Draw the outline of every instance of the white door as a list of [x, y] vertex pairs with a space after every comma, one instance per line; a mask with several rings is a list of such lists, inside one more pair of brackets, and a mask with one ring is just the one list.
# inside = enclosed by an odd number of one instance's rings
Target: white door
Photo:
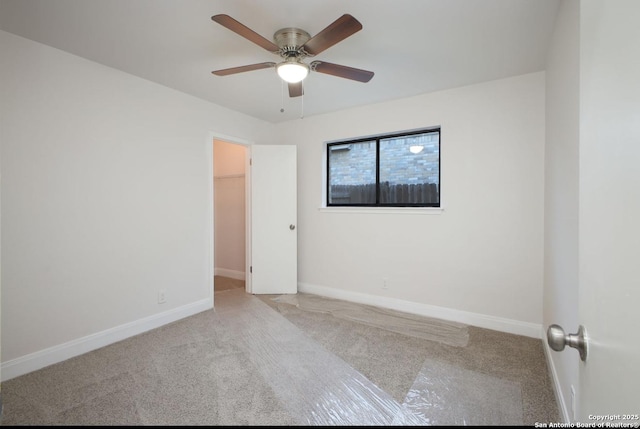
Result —
[[[594, 0], [581, 3], [580, 213], [579, 217], [580, 287], [579, 310], [580, 323], [586, 328], [588, 339], [588, 354], [586, 362], [580, 363], [577, 420], [581, 422], [597, 423], [591, 416], [618, 416], [623, 423], [637, 424], [640, 410], [640, 100], [640, 4], [637, 0]], [[574, 333], [576, 327], [563, 327]], [[625, 415], [630, 415], [632, 420], [625, 420]]]
[[250, 181], [251, 185], [250, 208], [250, 228], [251, 232], [250, 255], [250, 294], [297, 294], [297, 192], [296, 147], [289, 145], [252, 145], [251, 150]]

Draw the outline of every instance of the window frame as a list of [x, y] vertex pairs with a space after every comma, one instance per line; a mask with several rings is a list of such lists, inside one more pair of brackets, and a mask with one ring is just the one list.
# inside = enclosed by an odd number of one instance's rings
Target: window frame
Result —
[[[405, 131], [400, 131], [345, 140], [339, 140], [326, 143], [325, 174], [325, 202], [324, 207], [329, 208], [379, 208], [390, 209], [401, 208], [434, 209], [442, 209], [441, 182], [441, 169], [442, 165], [441, 161], [442, 133], [440, 125]], [[402, 137], [409, 137], [415, 135], [433, 133], [438, 132], [438, 203], [380, 203], [380, 144], [381, 140]], [[340, 203], [331, 203], [330, 194], [331, 186], [330, 182], [331, 178], [330, 170], [331, 166], [331, 147], [340, 147], [342, 149], [350, 145], [367, 142], [375, 142], [375, 167], [376, 203], [354, 203], [350, 204]]]

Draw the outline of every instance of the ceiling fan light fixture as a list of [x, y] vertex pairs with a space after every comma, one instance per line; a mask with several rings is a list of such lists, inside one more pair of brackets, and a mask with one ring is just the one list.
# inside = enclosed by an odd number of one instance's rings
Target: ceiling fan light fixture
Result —
[[276, 65], [276, 70], [279, 76], [285, 81], [289, 83], [296, 83], [300, 82], [305, 79], [309, 72], [309, 66], [296, 60], [295, 58], [290, 58], [285, 61], [280, 63]]

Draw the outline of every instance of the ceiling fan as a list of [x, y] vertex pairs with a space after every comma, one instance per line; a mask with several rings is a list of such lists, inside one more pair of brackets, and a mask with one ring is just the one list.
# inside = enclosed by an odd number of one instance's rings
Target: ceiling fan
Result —
[[306, 31], [294, 27], [280, 29], [274, 33], [273, 42], [260, 35], [228, 15], [219, 14], [212, 16], [212, 20], [274, 54], [279, 55], [282, 59], [280, 63], [266, 62], [212, 71], [213, 75], [224, 76], [245, 72], [275, 67], [279, 76], [288, 83], [289, 97], [297, 97], [303, 95], [302, 80], [312, 71], [366, 83], [373, 77], [374, 73], [369, 71], [323, 61], [314, 61], [309, 64], [302, 62], [307, 57], [312, 57], [318, 54], [362, 29], [361, 23], [348, 13], [343, 15], [312, 38]]

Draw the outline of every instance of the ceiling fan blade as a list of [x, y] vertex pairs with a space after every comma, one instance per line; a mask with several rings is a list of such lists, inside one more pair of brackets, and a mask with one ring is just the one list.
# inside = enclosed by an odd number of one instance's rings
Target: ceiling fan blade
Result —
[[279, 51], [279, 47], [275, 44], [226, 14], [219, 14], [211, 17], [212, 20], [216, 22], [252, 42], [260, 46], [269, 52], [276, 53]]
[[339, 18], [319, 33], [307, 41], [303, 46], [304, 51], [309, 55], [313, 56], [318, 54], [362, 29], [362, 24], [352, 16], [349, 14], [344, 14]]
[[212, 71], [213, 74], [219, 76], [225, 76], [245, 72], [273, 67], [277, 64], [273, 62], [264, 62], [255, 64], [236, 67], [218, 70]]
[[302, 82], [297, 82], [299, 83], [290, 83], [288, 84], [289, 94], [290, 97], [298, 97], [303, 95], [303, 89]]
[[320, 61], [314, 61], [310, 64], [311, 70], [321, 73], [344, 78], [353, 80], [365, 83], [371, 80], [374, 75], [374, 72], [350, 67], [326, 62]]

